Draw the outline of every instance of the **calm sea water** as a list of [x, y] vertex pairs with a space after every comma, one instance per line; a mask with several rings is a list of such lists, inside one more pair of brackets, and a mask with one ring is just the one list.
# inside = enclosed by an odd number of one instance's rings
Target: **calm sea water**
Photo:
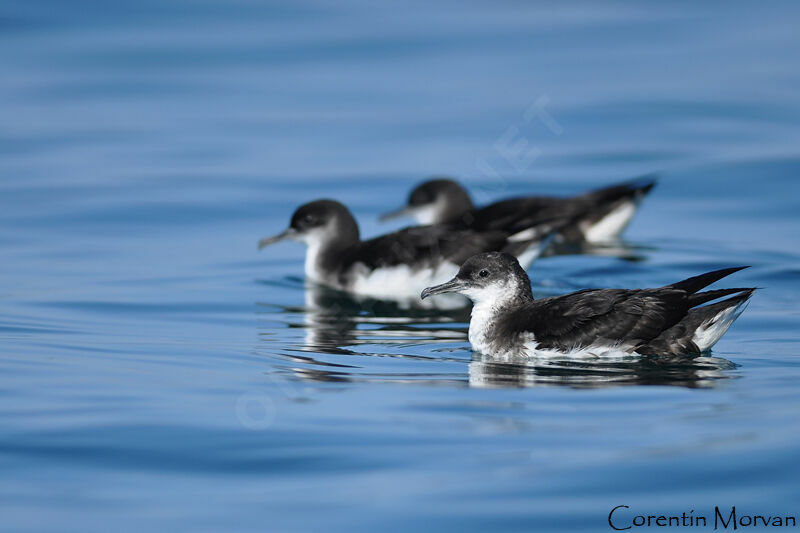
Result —
[[[798, 6], [792, 3], [548, 4], [469, 2], [375, 4], [368, 2], [52, 2], [5, 1], [0, 12], [0, 529], [7, 531], [211, 531], [606, 530], [610, 508], [625, 504], [634, 513], [712, 514], [715, 504], [754, 514], [800, 514], [800, 285], [800, 129]], [[557, 294], [581, 288], [657, 286], [721, 266], [752, 264], [727, 285], [764, 287], [710, 356], [682, 366], [640, 361], [501, 365], [472, 354], [466, 340], [466, 312], [412, 312], [387, 304], [364, 305], [303, 288], [301, 246], [285, 244], [257, 253], [256, 240], [284, 228], [295, 205], [326, 195], [350, 204], [368, 236], [399, 226], [378, 226], [376, 214], [400, 204], [412, 184], [436, 172], [462, 177], [481, 201], [522, 193], [568, 194], [652, 171], [661, 179], [627, 233], [632, 260], [600, 256], [562, 256], [539, 260], [530, 272], [538, 294]]]

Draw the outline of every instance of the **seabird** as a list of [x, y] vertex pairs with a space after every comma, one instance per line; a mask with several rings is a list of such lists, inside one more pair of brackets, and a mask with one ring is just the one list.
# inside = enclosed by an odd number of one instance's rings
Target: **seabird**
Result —
[[467, 191], [455, 180], [443, 178], [426, 181], [412, 190], [404, 207], [382, 215], [381, 221], [403, 216], [413, 217], [419, 224], [447, 224], [482, 231], [502, 229], [514, 234], [532, 225], [536, 220], [562, 218], [572, 220], [559, 234], [558, 241], [573, 243], [581, 242], [600, 243], [616, 240], [632, 219], [641, 200], [656, 185], [655, 177], [644, 176], [632, 181], [595, 190], [573, 197], [556, 197], [536, 196], [512, 198], [496, 202], [481, 208], [475, 207]]
[[[703, 274], [659, 288], [627, 290], [623, 289], [588, 289], [565, 295], [534, 300], [527, 274], [514, 257], [505, 253], [490, 252], [476, 255], [467, 260], [453, 279], [443, 284], [425, 289], [420, 296], [424, 299], [430, 295], [455, 292], [468, 296], [474, 303], [469, 328], [469, 340], [474, 350], [498, 358], [562, 356], [595, 356], [627, 354], [683, 356], [706, 352], [719, 340], [742, 311], [755, 288], [733, 288], [697, 292], [705, 287], [745, 267], [728, 268]], [[731, 295], [731, 297], [705, 306], [699, 305]]]
[[315, 282], [355, 294], [380, 298], [415, 298], [423, 288], [450, 278], [458, 272], [459, 265], [476, 253], [501, 250], [513, 253], [525, 264], [532, 262], [546, 244], [553, 227], [540, 224], [524, 238], [518, 238], [503, 231], [482, 231], [438, 225], [407, 228], [362, 242], [356, 220], [344, 205], [334, 200], [322, 199], [302, 205], [294, 212], [288, 229], [277, 235], [261, 239], [258, 249], [288, 239], [304, 242], [308, 246], [305, 262], [305, 276]]

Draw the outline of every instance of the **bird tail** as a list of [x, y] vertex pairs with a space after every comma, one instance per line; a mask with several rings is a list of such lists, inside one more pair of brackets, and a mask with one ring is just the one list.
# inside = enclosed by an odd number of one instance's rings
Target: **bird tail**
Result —
[[[680, 281], [666, 286], [666, 287], [685, 291], [690, 294], [693, 295], [705, 287], [717, 281], [734, 273], [750, 267], [746, 266], [727, 268], [709, 272]], [[697, 305], [704, 302], [699, 302]], [[719, 297], [723, 296], [721, 293]], [[709, 301], [710, 299], [704, 300]]]
[[651, 190], [657, 183], [657, 174], [647, 174], [626, 182], [594, 190], [583, 195], [584, 198], [588, 200], [593, 204], [601, 205], [608, 204], [616, 204], [621, 201], [628, 201], [632, 200], [637, 202]]
[[[739, 294], [712, 304], [692, 309], [683, 321], [689, 330], [693, 332], [692, 339], [701, 353], [710, 349], [724, 334], [745, 309], [748, 301], [756, 289], [751, 287], [746, 289], [737, 289]], [[724, 291], [709, 291], [709, 293], [723, 292]], [[700, 296], [707, 293], [701, 293]]]
[[743, 293], [747, 291], [751, 294], [756, 289], [752, 288], [729, 288], [725, 289], [713, 290], [696, 293], [688, 297], [688, 301], [691, 307], [695, 307], [708, 302], [730, 295], [738, 293]]
[[756, 289], [752, 288], [739, 288], [735, 289], [725, 289], [698, 293], [689, 299], [690, 303], [698, 305], [729, 294], [736, 295], [712, 304], [690, 309], [688, 313], [681, 321], [662, 333], [642, 348], [647, 353], [669, 354], [673, 355], [698, 354], [708, 351], [727, 331], [733, 323], [745, 309], [750, 298]]
[[616, 240], [631, 221], [641, 200], [656, 185], [655, 176], [649, 175], [627, 182], [591, 191], [577, 198], [586, 209], [576, 227], [584, 239], [589, 242], [603, 242]]

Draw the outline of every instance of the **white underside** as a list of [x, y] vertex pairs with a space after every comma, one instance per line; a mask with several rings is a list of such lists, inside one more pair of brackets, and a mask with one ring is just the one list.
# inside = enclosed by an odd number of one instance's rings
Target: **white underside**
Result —
[[353, 284], [346, 289], [356, 294], [378, 297], [410, 297], [419, 298], [420, 294], [425, 288], [443, 283], [450, 280], [457, 274], [459, 266], [453, 263], [445, 262], [434, 268], [424, 268], [413, 270], [407, 265], [376, 269], [368, 272], [366, 267], [356, 275]]
[[[427, 268], [413, 269], [406, 265], [401, 265], [368, 271], [365, 266], [360, 272], [356, 266], [357, 274], [352, 285], [345, 289], [355, 294], [383, 298], [413, 297], [418, 299], [421, 293], [425, 288], [444, 283], [452, 279], [458, 273], [460, 265], [450, 262], [444, 262], [435, 268]], [[523, 268], [527, 268], [540, 256], [544, 245], [537, 243], [517, 256], [519, 261]], [[463, 298], [459, 300], [463, 303]]]
[[[450, 262], [444, 262], [433, 268], [412, 268], [407, 265], [380, 268], [370, 271], [366, 266], [356, 264], [354, 280], [350, 286], [340, 286], [338, 279], [330, 279], [323, 270], [319, 268], [318, 260], [322, 245], [325, 241], [324, 234], [314, 233], [297, 238], [307, 245], [304, 267], [305, 277], [314, 282], [330, 286], [359, 295], [377, 298], [400, 299], [412, 298], [418, 300], [421, 292], [428, 287], [446, 282], [453, 278], [458, 272], [460, 265]], [[536, 242], [518, 256], [521, 265], [526, 269], [540, 254], [548, 242]], [[435, 297], [434, 301], [443, 302], [445, 298]], [[456, 300], [463, 305], [463, 297]], [[448, 309], [454, 305], [447, 305]], [[431, 306], [430, 302], [425, 307]]]
[[317, 265], [317, 261], [321, 246], [321, 242], [319, 239], [311, 238], [304, 238], [303, 241], [307, 244], [308, 248], [306, 252], [304, 267], [304, 272], [306, 277], [316, 282], [325, 283], [324, 277]]
[[[568, 350], [558, 350], [539, 348], [539, 344], [531, 335], [529, 340], [511, 350], [499, 352], [491, 349], [488, 345], [475, 344], [471, 342], [473, 349], [500, 361], [516, 361], [521, 358], [530, 359], [584, 359], [588, 360], [604, 358], [615, 359], [636, 357], [641, 355], [631, 351], [632, 347], [623, 343], [613, 344], [594, 344], [587, 346], [578, 347]], [[470, 339], [472, 342], [472, 328], [470, 328]]]
[[552, 226], [548, 225], [549, 226], [535, 226], [518, 232], [509, 236], [508, 240], [512, 242], [524, 241], [536, 238], [543, 238], [545, 234], [552, 230]]
[[630, 351], [630, 347], [622, 343], [609, 345], [595, 344], [564, 351], [538, 348], [538, 343], [533, 339], [525, 343], [524, 349], [528, 356], [532, 358], [563, 358], [567, 357], [571, 359], [623, 358], [638, 355]]
[[354, 265], [353, 279], [352, 283], [346, 286], [341, 286], [338, 279], [332, 279], [319, 266], [318, 260], [323, 240], [315, 235], [303, 239], [308, 247], [306, 254], [304, 269], [306, 277], [311, 281], [350, 292], [356, 295], [378, 298], [401, 299], [419, 299], [420, 294], [425, 288], [446, 282], [455, 276], [460, 266], [446, 262], [435, 268], [421, 268], [412, 270], [409, 266], [405, 265], [370, 270], [363, 264]]
[[613, 210], [599, 221], [586, 228], [583, 229], [586, 241], [593, 243], [598, 243], [610, 241], [616, 239], [625, 229], [632, 219], [637, 209], [637, 205], [635, 201], [630, 201], [622, 204]]
[[727, 308], [717, 314], [710, 320], [702, 324], [695, 332], [692, 339], [701, 351], [709, 350], [713, 345], [717, 343], [744, 310], [747, 302], [745, 301], [734, 307]]
[[526, 250], [516, 256], [523, 269], [527, 270], [540, 256], [549, 243], [549, 240], [533, 244]]

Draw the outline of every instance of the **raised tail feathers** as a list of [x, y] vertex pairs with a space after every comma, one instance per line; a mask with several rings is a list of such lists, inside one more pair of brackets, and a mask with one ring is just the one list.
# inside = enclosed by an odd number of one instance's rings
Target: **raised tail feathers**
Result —
[[756, 288], [726, 288], [728, 289], [711, 290], [698, 293], [689, 296], [688, 301], [691, 307], [695, 307], [714, 300], [730, 295], [738, 293], [747, 293], [745, 299], [750, 297], [755, 289]]
[[708, 351], [726, 332], [747, 306], [747, 302], [756, 289], [752, 288], [739, 289], [725, 289], [697, 294], [695, 300], [689, 299], [697, 305], [730, 294], [736, 295], [720, 301], [691, 309], [681, 321], [662, 333], [641, 349], [646, 353], [681, 356], [698, 354]]
[[592, 191], [578, 198], [580, 202], [586, 209], [578, 224], [583, 240], [590, 242], [598, 243], [617, 240], [633, 218], [641, 199], [654, 187], [656, 182], [653, 177], [649, 176], [632, 181]]
[[692, 309], [687, 317], [698, 323], [691, 338], [701, 353], [710, 349], [725, 333], [744, 310], [749, 299], [756, 289], [750, 288], [743, 290], [737, 295], [709, 305]]
[[709, 272], [692, 277], [686, 279], [666, 286], [667, 287], [685, 291], [690, 294], [694, 294], [705, 287], [721, 279], [734, 273], [749, 267], [750, 266], [741, 266], [737, 267], [727, 268]]
[[657, 176], [654, 174], [648, 174], [626, 182], [594, 190], [589, 192], [584, 195], [585, 198], [597, 204], [608, 204], [615, 203], [621, 200], [638, 200], [651, 191], [657, 182]]

